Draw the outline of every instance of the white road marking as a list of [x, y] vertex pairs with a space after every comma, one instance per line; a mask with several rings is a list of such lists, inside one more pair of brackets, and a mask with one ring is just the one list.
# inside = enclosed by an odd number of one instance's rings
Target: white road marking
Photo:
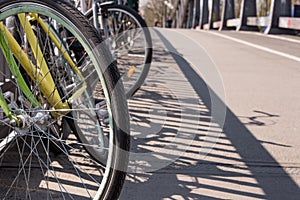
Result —
[[272, 35], [256, 32], [251, 32], [241, 31], [243, 32], [238, 32], [242, 34], [255, 35], [261, 36], [269, 38], [277, 39], [290, 42], [295, 43], [299, 43], [300, 45], [300, 40], [290, 38], [276, 35]]
[[249, 46], [263, 51], [270, 53], [287, 58], [295, 61], [300, 62], [300, 57], [299, 57], [289, 54], [274, 50], [260, 45], [255, 44], [239, 39], [229, 36], [214, 32], [203, 31], [203, 32], [218, 36], [226, 39], [231, 40], [235, 42]]
[[299, 43], [300, 45], [300, 40], [298, 40], [290, 38], [280, 36], [272, 35], [264, 35], [271, 38], [278, 39], [290, 42], [295, 43]]

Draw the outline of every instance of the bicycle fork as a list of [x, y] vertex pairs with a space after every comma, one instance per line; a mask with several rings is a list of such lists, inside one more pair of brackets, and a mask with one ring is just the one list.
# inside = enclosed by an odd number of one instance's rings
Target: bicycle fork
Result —
[[[73, 94], [68, 100], [63, 102], [56, 88], [48, 67], [43, 56], [42, 52], [35, 35], [32, 29], [28, 18], [22, 12], [18, 17], [26, 35], [37, 63], [38, 68], [31, 62], [21, 47], [4, 24], [0, 21], [0, 46], [8, 63], [8, 65], [20, 88], [26, 97], [34, 107], [39, 107], [41, 106], [37, 99], [33, 96], [22, 75], [14, 58], [15, 57], [20, 63], [32, 80], [37, 83], [43, 94], [48, 100], [55, 110], [61, 110], [58, 112], [69, 112], [70, 108], [68, 102], [82, 94], [87, 86], [81, 73], [57, 37], [51, 32], [49, 28], [37, 14], [32, 14], [31, 20], [37, 20], [46, 33], [50, 33], [49, 36], [52, 41], [61, 52], [66, 60], [83, 82], [82, 87]], [[11, 110], [6, 101], [0, 87], [0, 106], [5, 114], [10, 120], [15, 122], [17, 126], [20, 126], [20, 120], [12, 114]]]

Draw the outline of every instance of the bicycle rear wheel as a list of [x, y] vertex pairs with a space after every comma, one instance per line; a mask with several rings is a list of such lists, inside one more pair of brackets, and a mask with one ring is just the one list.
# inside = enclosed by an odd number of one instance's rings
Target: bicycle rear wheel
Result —
[[[67, 2], [56, 0], [0, 0], [0, 51], [7, 67], [0, 67], [1, 92], [12, 113], [16, 118], [15, 122], [8, 117], [3, 108], [0, 112], [0, 199], [117, 199], [120, 193], [125, 178], [128, 160], [129, 140], [129, 127], [128, 114], [123, 87], [115, 64], [108, 49], [101, 41], [96, 32], [81, 13], [75, 9]], [[56, 146], [61, 152], [58, 156], [50, 152], [51, 146]], [[66, 129], [72, 132], [66, 134]]]
[[[124, 5], [117, 5], [113, 4], [109, 5], [101, 6], [102, 18], [103, 34], [111, 50], [117, 61], [119, 71], [120, 71], [124, 85], [127, 99], [134, 95], [134, 94], [143, 84], [148, 74], [152, 59], [152, 41], [150, 32], [145, 22], [138, 13]], [[92, 20], [92, 13], [88, 11], [87, 17]]]

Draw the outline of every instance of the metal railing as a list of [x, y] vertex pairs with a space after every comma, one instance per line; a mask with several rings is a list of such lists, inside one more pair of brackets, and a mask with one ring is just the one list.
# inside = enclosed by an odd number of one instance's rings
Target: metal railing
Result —
[[[259, 16], [258, 13], [257, 2], [254, 0], [241, 0], [240, 5], [235, 5], [236, 0], [174, 0], [173, 2], [174, 8], [171, 16], [173, 20], [173, 27], [180, 28], [188, 28], [209, 29], [213, 29], [224, 30], [231, 29], [239, 31], [245, 30], [250, 31], [262, 31], [267, 34], [286, 33], [295, 33], [295, 30], [300, 30], [300, 17], [292, 17], [292, 0], [270, 0], [267, 16]], [[237, 7], [239, 8], [239, 12], [235, 12]]]

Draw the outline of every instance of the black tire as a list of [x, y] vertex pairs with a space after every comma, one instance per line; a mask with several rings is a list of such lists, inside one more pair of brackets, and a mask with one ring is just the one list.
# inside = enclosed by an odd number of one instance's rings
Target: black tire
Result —
[[[114, 23], [110, 23], [109, 24], [116, 27], [109, 27], [102, 32], [104, 36], [107, 29], [110, 39], [110, 46], [114, 55], [118, 63], [118, 67], [122, 77], [125, 89], [126, 98], [128, 99], [133, 96], [138, 89], [142, 86], [148, 74], [150, 67], [152, 59], [152, 39], [148, 27], [146, 23], [140, 15], [134, 10], [123, 5], [116, 5], [114, 4], [102, 6], [102, 16], [107, 20]], [[139, 33], [132, 42], [128, 40], [129, 36], [123, 40], [125, 34], [130, 32], [132, 30]], [[93, 22], [93, 14], [90, 9], [90, 11], [86, 13], [87, 17]], [[135, 66], [134, 71], [134, 75], [126, 76], [132, 68], [132, 66]], [[115, 19], [119, 19], [121, 18], [124, 20], [120, 23], [115, 23], [117, 20]], [[112, 41], [116, 42], [116, 47], [112, 47]], [[126, 49], [129, 51], [124, 54], [124, 49]], [[130, 44], [135, 42], [131, 48]], [[123, 44], [117, 44], [118, 42]], [[127, 21], [127, 23], [123, 22]]]
[[[103, 43], [96, 31], [84, 16], [70, 4], [64, 1], [56, 0], [0, 0], [0, 20], [4, 25], [6, 19], [10, 16], [16, 16], [20, 13], [38, 13], [40, 18], [50, 24], [55, 23], [58, 38], [63, 30], [67, 30], [71, 34], [72, 42], [68, 42], [68, 38], [60, 38], [76, 65], [77, 71], [64, 60], [62, 54], [58, 51], [54, 51], [55, 47], [49, 36], [39, 37], [43, 29], [35, 25], [34, 29], [38, 42], [42, 43], [44, 57], [50, 70], [44, 74], [50, 74], [54, 82], [54, 88], [50, 94], [57, 92], [61, 100], [54, 103], [45, 93], [41, 85], [47, 79], [43, 77], [42, 81], [38, 81], [31, 77], [32, 81], [25, 81], [32, 93], [39, 102], [41, 106], [34, 106], [24, 93], [15, 76], [5, 77], [11, 80], [16, 88], [13, 93], [16, 97], [6, 100], [9, 106], [13, 105], [12, 114], [25, 119], [23, 126], [9, 125], [9, 130], [6, 138], [1, 131], [0, 143], [6, 146], [0, 146], [0, 199], [51, 199], [55, 198], [72, 199], [82, 198], [107, 200], [117, 199], [120, 193], [125, 179], [128, 161], [128, 153], [130, 144], [128, 112], [124, 90], [117, 68], [108, 48]], [[51, 127], [62, 119], [66, 120], [73, 133], [65, 139], [54, 137]], [[30, 50], [33, 46], [28, 46], [26, 37], [23, 37], [24, 31], [20, 23], [15, 23], [18, 27], [19, 45], [23, 47], [27, 57], [33, 64], [38, 63]], [[99, 101], [106, 102], [102, 109], [106, 109], [109, 113], [106, 117], [110, 121], [106, 123], [96, 115], [99, 108], [95, 106]], [[57, 156], [49, 153], [49, 147], [51, 143], [59, 148], [63, 153]], [[7, 117], [1, 113], [0, 118], [0, 129], [3, 123], [7, 128]], [[103, 147], [98, 140], [105, 137], [108, 142]], [[6, 44], [9, 43], [4, 32], [0, 29]], [[16, 55], [15, 60], [19, 67], [23, 66]], [[64, 110], [56, 106], [62, 103], [67, 106]], [[99, 158], [98, 153], [104, 151], [106, 155]], [[38, 114], [44, 116], [43, 120], [37, 119]], [[74, 41], [80, 46], [74, 49]], [[90, 117], [82, 119], [82, 113]], [[94, 132], [93, 141], [88, 139]], [[33, 126], [29, 120], [35, 120]], [[63, 130], [64, 123], [59, 123]], [[5, 76], [4, 70], [0, 76]], [[81, 88], [83, 92], [77, 93]], [[10, 133], [14, 133], [13, 138]]]

